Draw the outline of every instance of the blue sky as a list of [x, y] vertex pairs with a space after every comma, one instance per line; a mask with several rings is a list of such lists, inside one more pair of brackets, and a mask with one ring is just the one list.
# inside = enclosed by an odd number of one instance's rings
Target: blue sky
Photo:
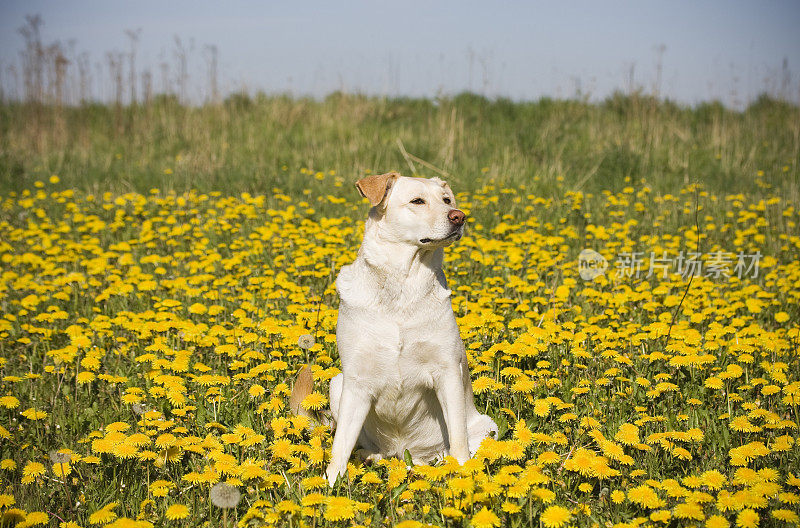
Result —
[[[796, 0], [595, 1], [531, 2], [416, 1], [290, 2], [210, 2], [177, 0], [101, 1], [3, 0], [0, 4], [0, 63], [3, 83], [11, 82], [8, 66], [17, 63], [22, 40], [17, 31], [27, 14], [40, 14], [45, 22], [42, 31], [45, 41], [73, 42], [75, 52], [88, 52], [94, 64], [105, 68], [107, 52], [129, 50], [125, 29], [141, 29], [136, 60], [139, 70], [151, 69], [156, 87], [160, 86], [160, 62], [174, 63], [174, 36], [179, 36], [189, 51], [191, 96], [201, 99], [208, 87], [203, 49], [213, 43], [219, 50], [220, 87], [225, 91], [244, 89], [320, 96], [338, 89], [376, 94], [426, 96], [470, 90], [492, 96], [505, 96], [517, 99], [574, 96], [577, 90], [599, 100], [617, 89], [628, 90], [632, 84], [652, 93], [656, 87], [658, 63], [662, 64], [660, 94], [687, 104], [716, 98], [727, 104], [741, 103], [765, 91], [779, 92], [783, 78], [782, 64], [785, 57], [793, 77], [788, 97], [795, 102], [800, 96], [800, 2]], [[104, 78], [96, 65], [95, 77]]]

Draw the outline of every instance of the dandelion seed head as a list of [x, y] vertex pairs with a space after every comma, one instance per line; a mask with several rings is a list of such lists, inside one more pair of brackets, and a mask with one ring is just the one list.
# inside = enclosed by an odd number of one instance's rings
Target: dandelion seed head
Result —
[[59, 451], [51, 451], [49, 454], [50, 459], [53, 464], [65, 464], [69, 463], [72, 457], [70, 453]]
[[313, 347], [315, 343], [315, 339], [313, 335], [309, 334], [303, 334], [298, 339], [298, 345], [301, 349], [308, 350]]
[[209, 497], [213, 505], [220, 508], [230, 509], [236, 507], [240, 500], [241, 495], [237, 487], [235, 487], [223, 482], [219, 482], [212, 487], [209, 493]]

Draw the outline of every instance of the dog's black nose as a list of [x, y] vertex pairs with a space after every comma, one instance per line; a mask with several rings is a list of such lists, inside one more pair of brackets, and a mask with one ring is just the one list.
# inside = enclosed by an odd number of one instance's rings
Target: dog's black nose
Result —
[[448, 212], [448, 218], [450, 222], [454, 225], [459, 226], [463, 225], [465, 221], [465, 213], [457, 209], [453, 209]]

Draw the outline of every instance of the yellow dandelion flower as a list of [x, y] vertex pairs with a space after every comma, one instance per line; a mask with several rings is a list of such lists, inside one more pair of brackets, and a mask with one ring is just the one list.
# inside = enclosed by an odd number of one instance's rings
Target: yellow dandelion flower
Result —
[[0, 397], [0, 406], [4, 407], [8, 409], [12, 409], [18, 407], [20, 402], [16, 397], [8, 395], [6, 396]]
[[464, 513], [460, 510], [450, 506], [444, 506], [440, 511], [443, 516], [454, 519], [459, 519], [463, 517]]
[[665, 502], [660, 498], [652, 488], [646, 485], [635, 487], [629, 490], [627, 494], [628, 500], [643, 507], [652, 509], [661, 508], [665, 505]]
[[405, 520], [396, 524], [394, 528], [421, 528], [425, 526], [422, 522], [414, 520]]
[[105, 427], [105, 431], [108, 435], [108, 433], [114, 433], [127, 431], [130, 427], [130, 424], [123, 422], [114, 422], [109, 424]]
[[273, 443], [270, 448], [274, 457], [286, 459], [292, 455], [293, 451], [293, 446], [291, 442], [287, 439], [283, 438], [284, 439], [279, 439], [274, 442]]
[[117, 504], [116, 502], [112, 502], [105, 506], [99, 510], [93, 513], [89, 517], [89, 524], [106, 524], [112, 521], [117, 518], [117, 514], [113, 511]]
[[525, 377], [517, 379], [510, 388], [511, 392], [522, 393], [528, 393], [533, 391], [536, 387], [536, 383], [529, 378]]
[[379, 484], [383, 482], [379, 475], [373, 471], [369, 471], [364, 474], [361, 478], [361, 482], [368, 484]]
[[525, 420], [520, 420], [515, 425], [514, 429], [513, 438], [518, 442], [524, 447], [526, 447], [530, 445], [534, 438], [533, 433], [527, 427]]
[[800, 503], [800, 497], [798, 494], [790, 492], [782, 492], [777, 495], [779, 501], [789, 504], [796, 504]]
[[[760, 469], [757, 473], [759, 478], [766, 482], [777, 482], [780, 478], [780, 473], [773, 468], [767, 468], [769, 467]], [[769, 493], [770, 495], [773, 493]]]
[[151, 523], [141, 520], [136, 520], [125, 517], [120, 517], [109, 524], [104, 528], [149, 528]]
[[123, 459], [128, 459], [137, 457], [138, 450], [135, 446], [130, 443], [126, 441], [124, 441], [117, 444], [111, 449], [111, 453], [117, 457]]
[[461, 495], [465, 495], [473, 491], [475, 483], [471, 478], [462, 478], [454, 478], [448, 481], [448, 487], [450, 492], [457, 496]]
[[72, 472], [72, 467], [70, 463], [66, 462], [53, 463], [51, 469], [54, 474], [62, 478], [69, 476]]
[[96, 377], [94, 373], [90, 371], [85, 371], [80, 372], [76, 377], [76, 382], [80, 385], [82, 385], [93, 381]]
[[165, 516], [170, 521], [183, 519], [189, 516], [190, 512], [189, 508], [182, 504], [173, 504], [166, 509]]
[[258, 384], [253, 384], [248, 390], [248, 394], [253, 398], [260, 398], [266, 393], [266, 389], [262, 386]]
[[681, 460], [692, 460], [692, 456], [690, 452], [684, 448], [680, 447], [674, 447], [671, 452], [675, 457]]
[[537, 464], [541, 466], [555, 464], [559, 462], [561, 458], [556, 452], [552, 451], [546, 451], [537, 456]]
[[755, 426], [750, 422], [746, 416], [739, 416], [730, 421], [730, 428], [735, 431], [742, 432], [756, 432], [761, 429]]
[[736, 520], [736, 526], [739, 528], [755, 528], [758, 526], [760, 518], [759, 514], [754, 510], [748, 508], [743, 510], [738, 513]]
[[636, 425], [625, 423], [620, 426], [620, 427], [614, 438], [619, 442], [625, 445], [631, 446], [640, 443], [639, 434], [639, 429]]
[[163, 449], [171, 447], [176, 443], [177, 438], [173, 434], [169, 433], [163, 433], [156, 438], [155, 443], [156, 447]]
[[500, 524], [500, 519], [491, 511], [484, 506], [479, 512], [474, 515], [470, 521], [471, 525], [476, 528], [497, 528]]
[[674, 517], [681, 519], [704, 520], [705, 516], [703, 512], [703, 508], [701, 504], [694, 502], [689, 502], [678, 504], [674, 507]]
[[776, 509], [771, 512], [772, 517], [779, 520], [796, 525], [800, 524], [800, 518], [796, 512], [790, 510], [784, 509]]
[[418, 480], [411, 483], [408, 487], [409, 490], [414, 491], [426, 491], [431, 488], [431, 483], [425, 480]]
[[532, 495], [533, 495], [539, 499], [545, 504], [549, 504], [555, 500], [555, 494], [553, 491], [546, 488], [535, 488], [531, 490]]
[[326, 405], [328, 401], [326, 397], [319, 393], [314, 392], [305, 397], [301, 403], [301, 406], [306, 409], [313, 410], [321, 409]]
[[35, 479], [35, 478], [44, 474], [46, 470], [45, 466], [38, 462], [28, 462], [23, 469], [23, 476], [22, 483], [27, 484], [32, 483]]
[[472, 382], [472, 388], [474, 393], [479, 395], [492, 389], [496, 388], [497, 384], [495, 380], [484, 375], [479, 377]]
[[195, 303], [191, 305], [188, 308], [189, 313], [196, 315], [205, 314], [208, 310], [206, 306], [200, 303]]
[[283, 399], [278, 397], [272, 397], [266, 404], [265, 409], [272, 412], [276, 412], [280, 411], [285, 407], [285, 403]]
[[31, 512], [26, 515], [25, 520], [23, 524], [26, 526], [31, 526], [47, 524], [50, 520], [48, 514], [44, 512]]
[[577, 420], [578, 418], [577, 414], [571, 413], [565, 413], [559, 418], [559, 422], [565, 423], [565, 422]]
[[719, 511], [725, 512], [739, 509], [741, 506], [740, 502], [727, 490], [721, 490], [717, 496], [716, 506]]
[[536, 416], [543, 417], [547, 416], [550, 412], [550, 402], [545, 399], [536, 399], [534, 402], [534, 406], [533, 411]]
[[324, 494], [316, 492], [304, 496], [301, 501], [301, 503], [304, 507], [313, 506], [317, 506], [325, 503], [326, 498]]
[[713, 515], [706, 519], [705, 524], [706, 528], [729, 528], [730, 524], [726, 518], [720, 515]]
[[220, 438], [224, 444], [237, 444], [242, 441], [243, 438], [241, 434], [233, 433], [227, 433], [220, 436]]
[[20, 413], [24, 417], [33, 421], [41, 420], [47, 417], [48, 413], [44, 411], [37, 410], [33, 408], [30, 408]]
[[324, 516], [325, 520], [330, 521], [348, 520], [354, 518], [355, 514], [355, 511], [351, 500], [346, 497], [330, 497], [327, 502], [326, 508]]
[[569, 510], [560, 506], [555, 505], [553, 506], [549, 506], [542, 514], [540, 519], [546, 528], [559, 528], [569, 522], [572, 516]]

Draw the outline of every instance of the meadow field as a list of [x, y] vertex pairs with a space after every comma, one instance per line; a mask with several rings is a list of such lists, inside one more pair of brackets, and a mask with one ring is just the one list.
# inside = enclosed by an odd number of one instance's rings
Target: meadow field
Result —
[[[63, 106], [3, 101], [0, 113], [0, 525], [82, 527], [173, 526], [427, 526], [520, 527], [797, 526], [800, 522], [800, 109], [764, 96], [739, 113], [711, 103], [689, 108], [638, 94], [618, 95], [601, 102], [543, 100], [526, 104], [465, 94], [437, 100], [391, 99], [335, 94], [320, 101], [279, 96], [233, 96], [220, 103], [186, 107], [167, 95], [134, 105]], [[335, 336], [338, 301], [333, 283], [339, 268], [355, 259], [368, 206], [352, 185], [360, 176], [390, 171], [448, 179], [469, 219], [466, 237], [446, 250], [445, 271], [469, 361], [477, 406], [500, 425], [500, 437], [486, 440], [475, 457], [461, 467], [453, 459], [419, 467], [394, 458], [369, 465], [352, 456], [348, 478], [329, 490], [324, 475], [332, 437], [330, 429], [288, 411], [292, 381], [303, 364], [312, 365], [316, 389], [302, 404], [312, 410], [326, 407], [328, 381], [340, 371]], [[579, 256], [588, 249], [608, 268], [590, 280]]]

